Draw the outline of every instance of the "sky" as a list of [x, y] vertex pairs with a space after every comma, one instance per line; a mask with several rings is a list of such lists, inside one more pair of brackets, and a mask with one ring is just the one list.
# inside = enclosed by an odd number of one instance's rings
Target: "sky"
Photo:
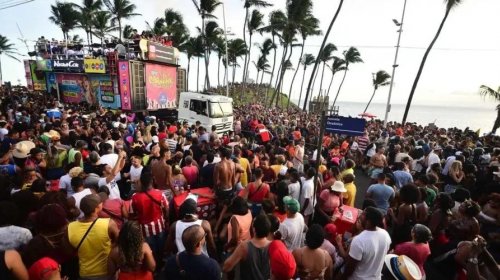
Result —
[[[437, 42], [429, 56], [414, 97], [413, 104], [430, 105], [475, 106], [494, 109], [495, 102], [478, 96], [479, 86], [484, 84], [494, 88], [500, 87], [500, 36], [498, 36], [500, 0], [464, 0], [462, 4], [452, 11]], [[353, 45], [359, 49], [364, 63], [351, 66], [338, 100], [343, 101], [368, 102], [373, 91], [372, 74], [383, 69], [391, 75], [398, 33], [392, 18], [400, 21], [404, 0], [346, 0], [327, 42], [334, 43], [340, 50], [333, 55], [341, 56], [342, 51]], [[444, 0], [407, 0], [407, 7], [396, 74], [392, 98], [393, 104], [406, 104], [411, 87], [423, 55], [439, 26], [445, 11]], [[20, 26], [25, 39], [34, 40], [41, 36], [62, 39], [62, 34], [58, 27], [49, 21], [50, 6], [55, 0], [36, 0], [31, 3], [0, 11], [0, 34], [8, 37], [16, 46], [21, 53], [27, 53], [25, 45], [17, 39], [21, 37], [15, 23]], [[145, 21], [152, 21], [157, 17], [161, 17], [165, 8], [173, 8], [181, 13], [192, 35], [197, 35], [196, 27], [201, 25], [201, 19], [198, 15], [191, 0], [132, 0], [141, 15], [126, 21], [140, 31], [146, 29]], [[234, 35], [228, 38], [242, 37], [244, 16], [243, 0], [225, 0], [226, 18], [227, 27]], [[325, 32], [340, 0], [314, 0], [314, 14], [320, 21], [320, 27]], [[22, 64], [6, 57], [2, 57], [3, 80], [26, 83]], [[317, 55], [323, 36], [315, 36], [306, 41], [305, 53]], [[284, 9], [286, 0], [268, 0], [275, 6], [261, 10], [267, 23], [269, 12], [276, 9]], [[386, 103], [389, 90], [388, 86], [379, 89], [373, 103]], [[217, 82], [217, 60], [214, 54], [209, 71], [212, 85]], [[189, 89], [196, 90], [196, 61], [192, 60]], [[297, 99], [300, 91], [301, 69], [292, 91], [292, 99]], [[222, 6], [215, 11], [219, 25], [223, 26], [223, 11]], [[296, 48], [291, 60], [295, 68], [299, 59], [300, 48]], [[287, 72], [284, 88], [287, 94], [293, 72]], [[336, 93], [342, 75], [336, 75], [332, 92]], [[259, 43], [271, 36], [256, 34], [253, 41]], [[258, 57], [258, 50], [254, 45], [251, 60], [256, 61]], [[204, 69], [202, 61], [200, 68], [200, 85], [203, 85]], [[251, 63], [249, 77], [253, 80], [257, 72]], [[179, 65], [187, 67], [187, 57], [181, 55]], [[83, 30], [76, 30], [70, 33], [86, 38]], [[236, 72], [237, 81], [243, 75], [240, 67]], [[330, 82], [330, 73], [325, 73], [325, 84]], [[307, 71], [304, 90], [311, 72]], [[0, 4], [4, 2], [9, 0], [0, 0]], [[70, 1], [77, 3], [82, 0]]]

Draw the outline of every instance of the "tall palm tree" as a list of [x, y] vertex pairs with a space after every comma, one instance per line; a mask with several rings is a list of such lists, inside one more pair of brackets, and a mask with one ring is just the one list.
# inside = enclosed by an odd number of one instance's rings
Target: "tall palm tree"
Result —
[[464, 1], [462, 0], [445, 0], [446, 6], [445, 14], [437, 31], [433, 39], [428, 47], [425, 52], [420, 65], [411, 90], [406, 106], [403, 118], [402, 123], [405, 124], [414, 94], [416, 90], [418, 83], [424, 67], [429, 54], [440, 35], [446, 21], [452, 9], [456, 7]]
[[93, 20], [96, 12], [101, 11], [103, 4], [102, 0], [83, 0], [81, 5], [74, 4], [79, 13], [78, 22], [79, 20], [79, 27], [83, 29], [86, 32], [88, 45], [93, 42], [92, 38], [92, 34]]
[[374, 74], [373, 73], [373, 77], [372, 81], [374, 89], [373, 93], [366, 107], [363, 112], [364, 114], [367, 111], [375, 95], [378, 88], [381, 87], [389, 85], [391, 77], [386, 71], [382, 70], [381, 70]]
[[[500, 87], [496, 90], [484, 85], [483, 84], [480, 88], [479, 94], [486, 97], [486, 96], [491, 98], [495, 101], [500, 103]], [[492, 129], [491, 134], [495, 134], [497, 130], [500, 126], [500, 104], [498, 104], [496, 108], [497, 112], [497, 117], [495, 121]]]
[[15, 56], [20, 55], [16, 50], [14, 44], [10, 43], [7, 37], [0, 35], [0, 84], [4, 83], [3, 82], [2, 69], [1, 61], [2, 55], [5, 55], [10, 58], [20, 62], [20, 60]]
[[[332, 28], [337, 19], [343, 5], [344, 1], [345, 0], [340, 0], [338, 5], [337, 10], [332, 19], [325, 35], [324, 36], [322, 44], [319, 51], [318, 56], [322, 51], [327, 41]], [[303, 110], [306, 111], [307, 103], [307, 102], [311, 88], [315, 74], [316, 71], [320, 60], [316, 60], [311, 75], [306, 92], [305, 101], [303, 106]]]
[[188, 60], [187, 77], [188, 82], [188, 86], [189, 88], [190, 66], [191, 58], [196, 57], [198, 57], [198, 59], [197, 90], [198, 92], [199, 72], [199, 57], [203, 56], [203, 43], [200, 35], [197, 37], [191, 37], [184, 42], [179, 48], [180, 51], [185, 53], [187, 56]]
[[257, 62], [253, 61], [253, 63], [257, 71], [257, 75], [255, 80], [255, 84], [258, 85], [259, 83], [259, 75], [262, 71], [261, 82], [263, 76], [268, 70], [270, 67], [270, 66], [266, 57], [261, 55], [258, 59]]
[[166, 32], [174, 47], [178, 47], [184, 43], [189, 37], [189, 32], [185, 24], [184, 24], [182, 15], [178, 12], [177, 12], [172, 9], [166, 9], [164, 14], [165, 14], [164, 20]]
[[113, 16], [113, 22], [118, 24], [119, 34], [118, 38], [121, 43], [122, 37], [122, 22], [124, 19], [128, 19], [135, 16], [139, 16], [141, 14], [135, 13], [136, 5], [131, 3], [130, 0], [103, 0], [108, 9]]
[[303, 65], [303, 74], [302, 81], [300, 89], [299, 100], [297, 105], [300, 107], [300, 101], [301, 103], [303, 89], [307, 67], [315, 63], [316, 59], [313, 54], [305, 54], [302, 58], [300, 63]]
[[[223, 31], [215, 21], [209, 21], [206, 23], [205, 30], [205, 55], [206, 55], [205, 59], [206, 63], [209, 63], [212, 51], [215, 47], [215, 43], [218, 39], [221, 34], [223, 34]], [[209, 74], [207, 71], [206, 76], [205, 83], [205, 87], [206, 89], [210, 88], [209, 80], [208, 78]]]
[[[225, 39], [221, 36], [219, 36], [215, 39], [213, 48], [216, 53], [217, 53], [218, 61], [218, 65], [217, 78], [218, 86], [220, 86], [220, 69], [222, 58], [224, 58], [226, 54], [226, 50]], [[225, 64], [225, 68], [227, 68], [226, 62]], [[224, 80], [225, 82], [225, 77]]]
[[157, 17], [153, 22], [152, 26], [147, 20], [146, 23], [151, 33], [156, 36], [162, 36], [167, 33], [166, 32], [167, 30], [165, 24], [165, 19], [163, 18], [159, 18]]
[[123, 33], [122, 35], [124, 39], [132, 39], [133, 34], [134, 30], [134, 28], [130, 25], [125, 25], [123, 29]]
[[328, 43], [324, 48], [319, 58], [320, 62], [324, 63], [323, 64], [323, 66], [320, 84], [319, 94], [323, 94], [323, 86], [324, 74], [327, 63], [329, 63], [330, 60], [334, 59], [333, 54], [333, 52], [337, 51], [337, 47], [333, 44], [332, 43]]
[[112, 17], [114, 17], [107, 11], [99, 11], [95, 13], [93, 23], [93, 33], [96, 37], [100, 38], [101, 44], [102, 45], [106, 36], [107, 35], [108, 35], [112, 32], [117, 30], [117, 27], [113, 25], [112, 21]]
[[209, 50], [209, 46], [206, 40], [205, 35], [205, 20], [208, 18], [217, 18], [213, 14], [217, 7], [223, 3], [217, 0], [199, 0], [199, 4], [197, 0], [192, 0], [194, 5], [202, 19], [202, 27], [201, 34], [204, 44], [204, 48], [205, 48], [204, 52], [205, 62], [205, 84], [208, 89], [210, 86], [209, 73], [208, 69], [209, 63], [209, 56], [208, 54]]
[[51, 5], [51, 11], [52, 15], [49, 18], [50, 21], [55, 24], [58, 25], [62, 32], [65, 40], [68, 39], [68, 33], [76, 27], [78, 26], [78, 20], [79, 16], [78, 12], [74, 8], [74, 4], [70, 3], [56, 1], [55, 5]]
[[333, 107], [335, 105], [340, 92], [344, 83], [346, 76], [348, 69], [349, 71], [349, 66], [352, 64], [359, 63], [363, 63], [363, 61], [359, 52], [357, 48], [353, 47], [350, 47], [349, 49], [343, 52], [344, 59], [345, 63], [345, 67], [343, 79], [342, 80], [335, 98], [333, 103]]
[[345, 60], [338, 57], [334, 56], [332, 65], [327, 65], [330, 70], [331, 70], [332, 74], [330, 83], [327, 91], [327, 95], [325, 96], [329, 97], [330, 90], [334, 80], [335, 74], [341, 71], [345, 71], [346, 69], [345, 63], [346, 64]]
[[243, 40], [239, 38], [231, 40], [228, 43], [228, 66], [232, 66], [233, 68], [233, 72], [232, 81], [233, 85], [235, 81], [235, 73], [236, 67], [238, 67], [239, 66], [238, 61], [239, 58], [244, 57], [247, 52], [247, 46]]
[[81, 38], [78, 34], [74, 34], [73, 36], [69, 35], [69, 41], [73, 43], [73, 44], [77, 44], [82, 45], [84, 42], [83, 38]]
[[242, 81], [243, 87], [245, 87], [246, 81], [248, 74], [249, 63], [250, 59], [247, 57], [251, 57], [252, 41], [253, 34], [265, 23], [263, 21], [264, 15], [257, 10], [253, 10], [249, 21], [248, 22], [249, 40], [248, 49], [248, 53], [245, 57], [245, 64], [243, 73], [243, 77]]
[[[298, 23], [299, 25], [299, 32], [302, 38], [302, 45], [298, 63], [297, 65], [300, 65], [302, 61], [305, 45], [306, 40], [309, 36], [320, 35], [322, 33], [319, 27], [319, 20], [312, 15], [312, 12], [309, 12], [305, 17], [302, 22]], [[289, 92], [289, 102], [291, 98], [291, 94], [295, 79], [300, 68], [301, 67], [297, 67], [291, 82]], [[312, 11], [312, 4], [311, 6], [310, 5]], [[289, 107], [289, 104], [286, 106]], [[301, 90], [302, 92], [302, 87]]]

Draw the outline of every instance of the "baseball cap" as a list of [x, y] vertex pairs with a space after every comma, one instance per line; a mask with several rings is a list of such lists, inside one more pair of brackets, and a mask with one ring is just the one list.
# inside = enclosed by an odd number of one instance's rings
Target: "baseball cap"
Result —
[[295, 260], [293, 256], [287, 249], [283, 242], [279, 240], [275, 240], [271, 242], [268, 249], [270, 260], [270, 264], [271, 272], [275, 279], [280, 280], [290, 279], [294, 276], [296, 268], [296, 264]]
[[46, 257], [44, 257], [33, 263], [29, 269], [29, 279], [34, 280], [38, 280], [49, 279], [49, 278], [52, 274], [56, 272], [59, 273], [59, 264], [54, 260], [50, 258]]
[[300, 211], [300, 205], [298, 201], [290, 196], [286, 196], [283, 198], [283, 202], [289, 211], [293, 213], [296, 213]]
[[102, 201], [100, 196], [96, 194], [91, 194], [82, 198], [81, 202], [80, 203], [80, 210], [85, 214], [83, 215], [88, 215], [94, 212], [95, 210], [99, 205]]

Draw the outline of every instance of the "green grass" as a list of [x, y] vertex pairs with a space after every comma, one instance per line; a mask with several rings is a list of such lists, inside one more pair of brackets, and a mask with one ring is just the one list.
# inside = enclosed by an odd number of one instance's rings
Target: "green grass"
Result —
[[[233, 98], [233, 101], [236, 106], [251, 104], [259, 104], [268, 107], [270, 106], [270, 101], [272, 97], [275, 92], [275, 88], [271, 88], [268, 92], [267, 87], [263, 86], [257, 89], [255, 85], [249, 85], [246, 89], [245, 93], [242, 92], [243, 89], [241, 85], [237, 85], [229, 88], [229, 96]], [[288, 103], [288, 97], [285, 93], [278, 94], [278, 106], [281, 108], [286, 108]], [[290, 108], [297, 108], [297, 105], [290, 101]], [[218, 93], [225, 95], [225, 88], [221, 91]], [[273, 108], [276, 104], [276, 100], [273, 101]]]

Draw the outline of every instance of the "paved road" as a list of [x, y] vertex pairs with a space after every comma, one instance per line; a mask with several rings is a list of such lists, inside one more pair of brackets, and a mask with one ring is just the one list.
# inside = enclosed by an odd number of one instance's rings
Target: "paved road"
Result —
[[357, 190], [355, 202], [355, 206], [360, 209], [364, 200], [366, 192], [370, 184], [370, 179], [362, 169], [355, 168], [355, 184], [357, 188]]

